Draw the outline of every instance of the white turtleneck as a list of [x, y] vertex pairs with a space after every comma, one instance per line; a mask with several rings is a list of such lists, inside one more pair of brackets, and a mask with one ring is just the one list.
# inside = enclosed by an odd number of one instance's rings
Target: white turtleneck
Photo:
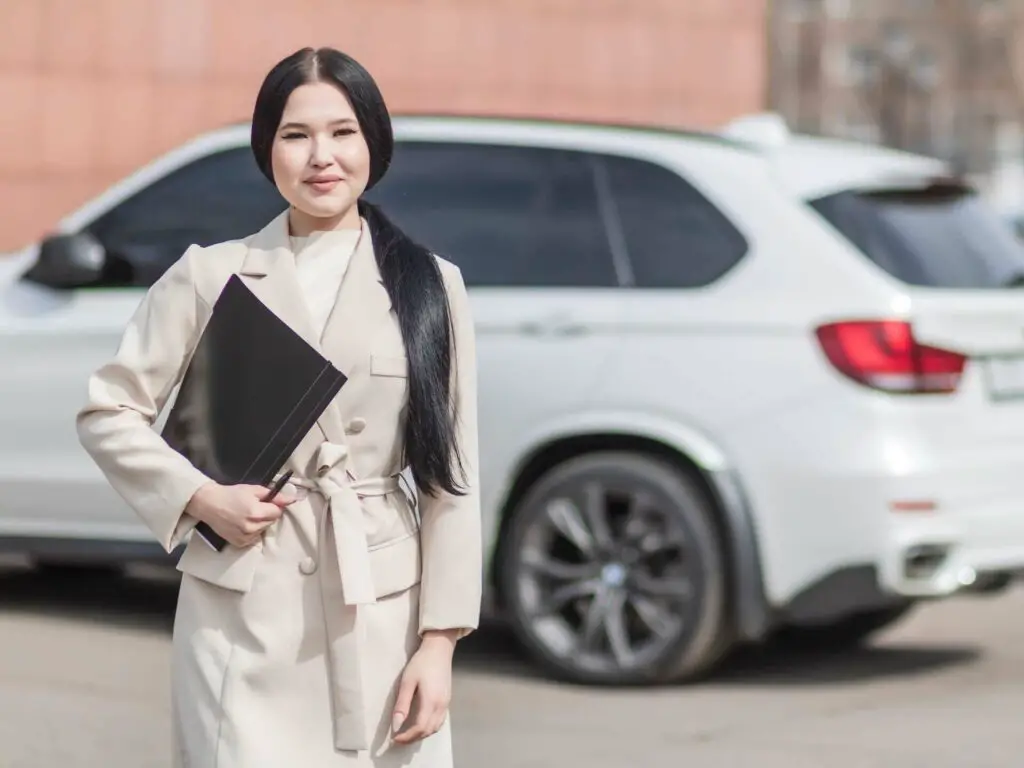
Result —
[[336, 301], [343, 277], [360, 238], [361, 229], [343, 229], [328, 231], [317, 231], [308, 236], [290, 238], [291, 247], [294, 254], [297, 277], [317, 334], [322, 335], [328, 319]]

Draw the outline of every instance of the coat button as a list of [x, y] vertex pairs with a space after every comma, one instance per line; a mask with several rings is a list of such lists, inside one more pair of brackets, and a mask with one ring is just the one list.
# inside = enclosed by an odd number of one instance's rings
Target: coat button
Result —
[[356, 417], [349, 421], [346, 427], [346, 432], [352, 434], [357, 434], [363, 431], [366, 425], [366, 420], [360, 417]]
[[305, 575], [312, 575], [316, 570], [317, 566], [315, 561], [312, 557], [307, 557], [300, 563], [299, 568], [300, 572]]

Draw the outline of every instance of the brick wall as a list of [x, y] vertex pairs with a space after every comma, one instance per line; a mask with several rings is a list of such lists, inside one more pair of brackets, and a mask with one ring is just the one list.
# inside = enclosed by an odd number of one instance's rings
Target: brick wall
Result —
[[0, 123], [0, 196], [6, 212], [0, 219], [0, 251], [36, 239], [54, 221], [142, 163], [203, 130], [246, 118], [262, 76], [280, 57], [304, 45], [333, 45], [349, 52], [371, 69], [393, 112], [445, 111], [587, 118], [709, 128], [741, 113], [763, 108], [765, 68], [764, 0], [289, 0], [1, 0], [0, 5], [0, 101], [5, 113]]

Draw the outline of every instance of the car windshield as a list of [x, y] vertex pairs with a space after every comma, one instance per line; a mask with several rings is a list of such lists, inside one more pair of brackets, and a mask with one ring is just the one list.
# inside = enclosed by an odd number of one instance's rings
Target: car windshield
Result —
[[1008, 225], [1000, 219], [975, 192], [953, 184], [936, 184], [925, 188], [866, 192], [845, 191], [810, 201], [810, 205], [874, 262], [891, 275], [911, 285], [958, 289], [996, 289], [1024, 286], [1024, 248]]

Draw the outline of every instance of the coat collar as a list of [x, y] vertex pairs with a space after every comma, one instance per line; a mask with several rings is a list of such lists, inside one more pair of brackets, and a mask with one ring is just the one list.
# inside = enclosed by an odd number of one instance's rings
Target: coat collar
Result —
[[[342, 281], [336, 301], [321, 335], [316, 332], [297, 278], [295, 259], [289, 240], [288, 211], [284, 210], [251, 238], [248, 251], [240, 270], [248, 286], [268, 307], [300, 336], [329, 360], [348, 377], [368, 359], [374, 331], [391, 315], [391, 302], [378, 268], [374, 250], [378, 243], [404, 239], [403, 235], [380, 218], [372, 215], [364, 221], [363, 230]], [[345, 401], [346, 390], [345, 386], [317, 423], [331, 442], [344, 443], [344, 426], [339, 404]]]
[[259, 232], [250, 239], [248, 251], [239, 271], [242, 276], [252, 278], [246, 282], [252, 291], [280, 318], [305, 340], [322, 353], [319, 336], [315, 332], [297, 278], [294, 254], [290, 248], [288, 225], [288, 214], [286, 210], [273, 219]]

